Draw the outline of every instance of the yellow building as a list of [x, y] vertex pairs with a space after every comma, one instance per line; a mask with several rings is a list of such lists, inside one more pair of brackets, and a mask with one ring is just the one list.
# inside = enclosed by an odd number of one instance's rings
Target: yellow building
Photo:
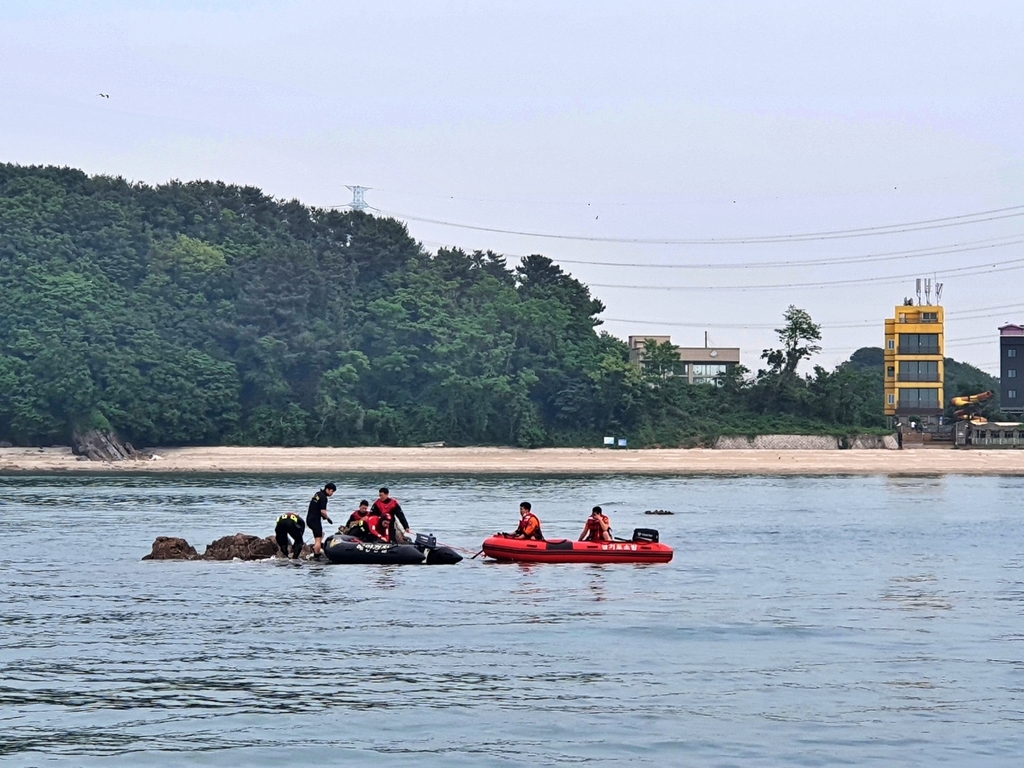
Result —
[[894, 317], [885, 321], [884, 367], [885, 414], [892, 421], [906, 421], [906, 417], [919, 416], [924, 423], [936, 423], [944, 405], [944, 314], [942, 306], [906, 304], [895, 308]]

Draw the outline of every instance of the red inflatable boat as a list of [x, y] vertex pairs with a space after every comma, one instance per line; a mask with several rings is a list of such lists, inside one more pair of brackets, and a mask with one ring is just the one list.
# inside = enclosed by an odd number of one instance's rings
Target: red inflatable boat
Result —
[[566, 563], [667, 563], [674, 557], [672, 548], [658, 541], [657, 532], [649, 529], [637, 529], [632, 541], [621, 540], [609, 541], [575, 541], [564, 539], [551, 539], [542, 541], [512, 538], [500, 535], [489, 537], [482, 543], [483, 554], [500, 561]]

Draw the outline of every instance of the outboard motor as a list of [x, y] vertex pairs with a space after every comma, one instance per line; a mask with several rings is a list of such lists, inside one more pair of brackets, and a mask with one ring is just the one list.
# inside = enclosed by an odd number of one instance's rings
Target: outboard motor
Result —
[[431, 534], [427, 534], [417, 533], [414, 544], [419, 550], [431, 550], [435, 549], [437, 545], [435, 536]]
[[634, 542], [659, 543], [659, 533], [656, 529], [644, 528], [636, 528], [633, 532], [632, 541]]

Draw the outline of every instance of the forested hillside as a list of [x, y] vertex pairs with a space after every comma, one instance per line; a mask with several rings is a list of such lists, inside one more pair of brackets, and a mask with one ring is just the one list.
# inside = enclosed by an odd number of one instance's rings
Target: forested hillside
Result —
[[625, 343], [598, 331], [603, 304], [549, 259], [535, 254], [511, 269], [497, 253], [425, 252], [398, 221], [357, 213], [320, 210], [270, 198], [256, 188], [201, 182], [153, 187], [67, 169], [0, 165], [0, 407], [0, 439], [22, 444], [66, 443], [74, 429], [108, 426], [138, 445], [235, 443], [270, 445], [405, 444], [441, 440], [454, 444], [594, 444], [604, 433], [630, 437], [632, 445], [685, 445], [722, 433], [849, 431], [882, 425], [881, 404], [872, 375], [848, 364], [801, 378], [795, 366], [813, 354], [804, 337], [780, 335], [780, 350], [766, 350], [767, 367], [749, 380], [735, 375], [721, 387], [688, 386], [676, 378], [629, 365]]

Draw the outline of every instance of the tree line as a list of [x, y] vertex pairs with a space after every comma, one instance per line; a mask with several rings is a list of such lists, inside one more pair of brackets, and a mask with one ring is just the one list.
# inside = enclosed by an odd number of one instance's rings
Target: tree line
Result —
[[513, 267], [493, 251], [424, 250], [395, 219], [315, 208], [269, 197], [256, 188], [206, 182], [145, 185], [65, 168], [0, 165], [0, 401], [0, 440], [25, 445], [66, 444], [75, 431], [106, 427], [138, 445], [242, 444], [259, 445], [404, 445], [429, 442], [531, 446], [595, 444], [605, 434], [628, 436], [632, 445], [688, 445], [723, 434], [787, 431], [814, 433], [882, 428], [881, 372], [851, 360], [830, 372], [815, 366], [813, 376], [799, 376], [797, 366], [816, 352], [815, 325], [802, 309], [786, 309], [778, 350], [765, 350], [765, 368], [755, 374], [740, 368], [714, 386], [691, 386], [653, 365], [632, 365], [626, 343], [600, 330], [603, 306], [590, 290], [544, 255], [530, 255]]

